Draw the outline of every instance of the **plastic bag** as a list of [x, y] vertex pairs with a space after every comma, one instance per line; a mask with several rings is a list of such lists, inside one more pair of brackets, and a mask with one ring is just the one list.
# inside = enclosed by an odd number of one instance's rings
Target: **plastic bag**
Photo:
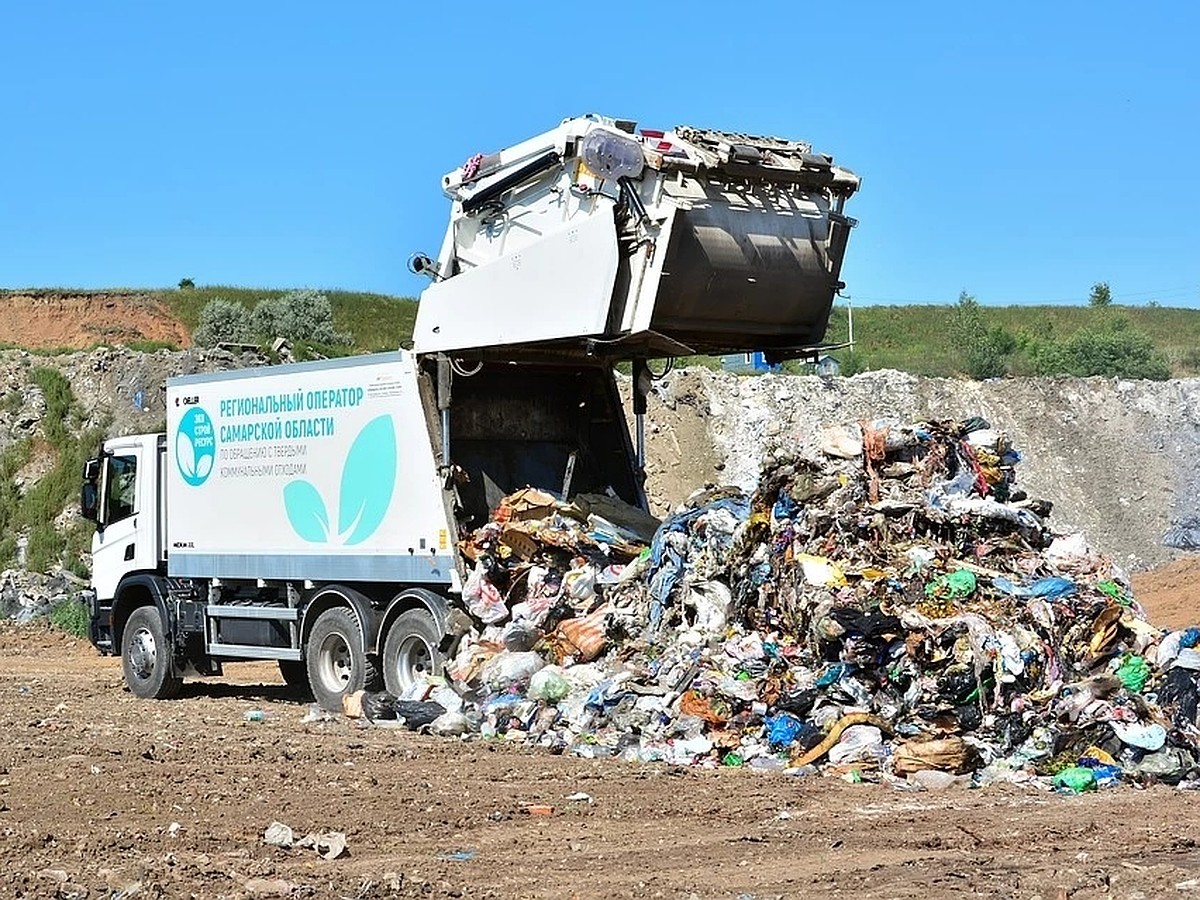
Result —
[[1064, 769], [1054, 776], [1053, 785], [1056, 789], [1077, 794], [1087, 791], [1096, 789], [1096, 776], [1094, 771], [1090, 768], [1076, 766]]
[[542, 636], [538, 628], [526, 620], [517, 620], [509, 623], [504, 629], [501, 635], [501, 639], [506, 649], [516, 652], [523, 652], [532, 650]]
[[1129, 723], [1114, 721], [1110, 724], [1120, 740], [1127, 745], [1151, 752], [1157, 751], [1163, 747], [1166, 741], [1167, 735], [1166, 729], [1158, 723]]
[[726, 627], [728, 612], [732, 599], [730, 589], [719, 581], [700, 581], [691, 583], [683, 600], [684, 606], [693, 610], [695, 618], [694, 628], [703, 635], [712, 635], [723, 632]]
[[563, 577], [562, 583], [565, 593], [576, 606], [587, 605], [596, 597], [595, 587], [597, 574], [595, 567], [590, 564], [577, 560], [571, 569]]
[[871, 759], [880, 759], [885, 755], [882, 732], [879, 728], [869, 725], [852, 725], [844, 730], [838, 743], [828, 753], [829, 762], [834, 765]]
[[790, 746], [801, 734], [804, 729], [804, 723], [798, 718], [787, 713], [781, 713], [766, 720], [767, 732], [767, 739], [772, 748], [778, 749]]
[[488, 579], [482, 560], [475, 567], [463, 588], [462, 596], [470, 613], [488, 625], [497, 623], [508, 617], [509, 611], [498, 589]]
[[839, 567], [824, 557], [807, 554], [797, 554], [795, 558], [802, 568], [804, 578], [807, 583], [817, 587], [840, 587], [845, 586], [846, 582], [845, 576]]
[[758, 687], [754, 681], [747, 679], [738, 679], [726, 676], [722, 678], [718, 684], [717, 688], [720, 693], [728, 698], [751, 702], [758, 700]]
[[1184, 749], [1173, 747], [1163, 747], [1156, 751], [1145, 755], [1137, 763], [1130, 767], [1130, 771], [1136, 774], [1153, 777], [1157, 780], [1170, 784], [1178, 783], [1186, 774], [1196, 766], [1196, 760]]
[[546, 663], [538, 653], [532, 651], [516, 652], [505, 650], [492, 657], [483, 667], [481, 674], [482, 681], [494, 690], [505, 690], [515, 684], [527, 683], [534, 673], [544, 667]]
[[607, 642], [607, 618], [612, 608], [605, 604], [587, 615], [563, 621], [555, 632], [560, 650], [560, 660], [573, 655], [578, 661], [589, 662], [599, 654]]
[[862, 429], [856, 425], [846, 425], [844, 426], [832, 426], [823, 430], [820, 436], [819, 445], [821, 452], [832, 457], [846, 459], [854, 458], [861, 455], [863, 450]]
[[417, 730], [432, 723], [448, 712], [440, 703], [426, 701], [394, 700], [392, 707], [393, 712], [392, 717], [403, 721], [405, 726], [412, 730]]
[[959, 569], [952, 572], [939, 576], [924, 589], [927, 596], [962, 598], [969, 596], [976, 590], [977, 582], [974, 574], [967, 569]]
[[394, 706], [397, 698], [393, 695], [385, 691], [379, 692], [367, 692], [362, 696], [361, 705], [363, 716], [369, 721], [373, 722], [383, 720], [395, 720], [397, 716]]
[[1126, 689], [1139, 693], [1143, 690], [1151, 675], [1151, 669], [1143, 657], [1127, 653], [1121, 660], [1115, 673]]
[[464, 734], [472, 730], [470, 722], [465, 715], [459, 712], [447, 712], [432, 721], [429, 725], [430, 730], [433, 734], [445, 736], [456, 736]]
[[532, 674], [527, 695], [531, 699], [541, 700], [552, 703], [556, 703], [566, 697], [570, 690], [570, 686], [563, 674], [562, 669], [557, 666], [547, 666]]
[[1182, 520], [1168, 529], [1161, 541], [1165, 546], [1183, 550], [1200, 550], [1200, 517], [1191, 517]]

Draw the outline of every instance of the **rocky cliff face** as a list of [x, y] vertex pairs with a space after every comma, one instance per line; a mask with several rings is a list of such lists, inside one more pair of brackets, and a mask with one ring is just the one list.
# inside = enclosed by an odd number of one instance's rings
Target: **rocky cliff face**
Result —
[[[664, 511], [707, 482], [753, 485], [762, 457], [774, 446], [800, 440], [829, 424], [884, 418], [908, 422], [980, 415], [1008, 434], [1025, 458], [1017, 473], [1028, 493], [1055, 501], [1052, 524], [1063, 530], [1083, 530], [1096, 548], [1134, 569], [1160, 564], [1176, 555], [1160, 543], [1172, 521], [1200, 511], [1200, 379], [1137, 383], [1110, 379], [1014, 379], [980, 383], [919, 377], [887, 371], [825, 381], [818, 378], [769, 375], [750, 378], [694, 369], [674, 372], [655, 385], [648, 426], [648, 488], [658, 512]], [[14, 351], [0, 352], [0, 453], [17, 441], [32, 440], [35, 455], [16, 477], [24, 490], [49, 468], [35, 450], [43, 447], [45, 402], [29, 373], [41, 365], [65, 373], [82, 413], [72, 427], [105, 426], [111, 434], [158, 430], [165, 421], [164, 387], [167, 376], [262, 363], [261, 359], [198, 351], [141, 353], [120, 349], [99, 350], [45, 357]]]

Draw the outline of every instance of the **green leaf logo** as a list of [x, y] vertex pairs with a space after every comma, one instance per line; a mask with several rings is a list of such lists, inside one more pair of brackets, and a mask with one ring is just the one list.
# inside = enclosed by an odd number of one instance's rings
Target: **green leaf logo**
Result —
[[284, 488], [283, 493], [285, 508], [289, 521], [297, 535], [306, 541], [314, 543], [323, 543], [329, 540], [329, 527], [328, 518], [324, 503], [317, 489], [310, 483], [304, 480], [298, 480], [288, 483]]
[[355, 440], [348, 454], [343, 470], [341, 482], [338, 531], [347, 545], [358, 544], [374, 533], [382, 522], [390, 502], [395, 483], [397, 446], [394, 428], [390, 416], [385, 415], [376, 418], [366, 425]]
[[[381, 525], [391, 501], [396, 479], [397, 442], [393, 423], [390, 415], [382, 415], [369, 422], [360, 432], [351, 446], [343, 467], [338, 508], [337, 543], [348, 546], [358, 544], [370, 537]], [[283, 495], [286, 514], [295, 533], [304, 540], [313, 543], [329, 543], [334, 539], [325, 502], [314, 485], [304, 480], [295, 480], [284, 486]]]

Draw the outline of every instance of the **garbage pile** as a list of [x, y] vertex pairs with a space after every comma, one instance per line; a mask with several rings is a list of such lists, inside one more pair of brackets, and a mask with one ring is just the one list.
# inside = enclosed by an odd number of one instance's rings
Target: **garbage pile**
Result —
[[1147, 622], [1123, 573], [1076, 534], [1055, 535], [1047, 525], [1051, 504], [1025, 496], [1015, 477], [1021, 454], [982, 418], [917, 424], [877, 421], [827, 429], [803, 446], [772, 454], [751, 497], [730, 488], [700, 493], [656, 528], [638, 511], [605, 497], [580, 498], [568, 505], [532, 488], [505, 499], [491, 521], [461, 546], [475, 567], [462, 596], [475, 624], [446, 666], [460, 703], [430, 724], [434, 731], [502, 736], [584, 756], [833, 774], [852, 779], [888, 779], [925, 784], [1028, 782], [1076, 792], [1123, 781], [1195, 782], [1200, 744], [1200, 628], [1165, 634]]

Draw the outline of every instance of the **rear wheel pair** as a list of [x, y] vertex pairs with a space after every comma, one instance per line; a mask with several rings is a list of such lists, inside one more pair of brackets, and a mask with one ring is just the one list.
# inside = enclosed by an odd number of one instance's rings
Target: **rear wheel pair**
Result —
[[[380, 681], [380, 673], [371, 655], [365, 652], [361, 627], [355, 614], [347, 608], [333, 608], [321, 614], [311, 631], [306, 645], [307, 679], [317, 702], [326, 710], [337, 711], [341, 709], [343, 696], [364, 689], [377, 689]], [[426, 610], [412, 609], [400, 614], [389, 629], [382, 654], [382, 684], [389, 692], [398, 696], [407, 692], [424, 674], [441, 674], [442, 660], [437, 648], [440, 636], [434, 618]]]

